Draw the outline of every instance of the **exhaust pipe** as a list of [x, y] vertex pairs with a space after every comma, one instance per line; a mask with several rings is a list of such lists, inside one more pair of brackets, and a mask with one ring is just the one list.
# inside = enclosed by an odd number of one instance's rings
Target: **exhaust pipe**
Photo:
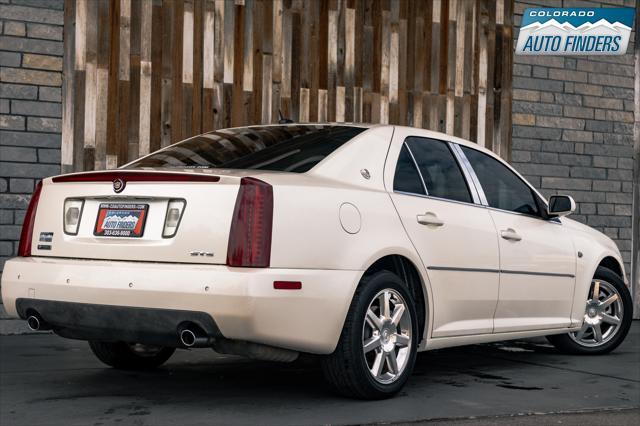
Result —
[[35, 331], [36, 331], [40, 330], [41, 324], [39, 318], [34, 315], [32, 315], [27, 318], [27, 324], [30, 330]]
[[27, 324], [30, 330], [37, 331], [50, 330], [51, 328], [40, 316], [39, 314], [34, 312], [26, 318]]
[[179, 335], [180, 341], [184, 346], [189, 348], [194, 347], [209, 347], [213, 342], [213, 338], [209, 337], [196, 326], [191, 325], [191, 326], [179, 330]]

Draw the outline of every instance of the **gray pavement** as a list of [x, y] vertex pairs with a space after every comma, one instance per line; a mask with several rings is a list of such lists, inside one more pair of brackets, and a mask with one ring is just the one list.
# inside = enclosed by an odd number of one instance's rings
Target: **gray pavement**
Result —
[[332, 395], [325, 386], [314, 359], [305, 359], [292, 364], [271, 364], [218, 355], [209, 350], [180, 351], [160, 370], [149, 372], [123, 372], [103, 367], [92, 355], [84, 342], [66, 340], [53, 335], [0, 336], [0, 424], [4, 426], [49, 424], [92, 425], [298, 424], [410, 423], [475, 425], [540, 424], [640, 424], [640, 322], [635, 322], [628, 338], [618, 350], [608, 356], [586, 357], [560, 355], [541, 340], [454, 348], [419, 354], [413, 377], [400, 395], [391, 400], [375, 402], [349, 400]]

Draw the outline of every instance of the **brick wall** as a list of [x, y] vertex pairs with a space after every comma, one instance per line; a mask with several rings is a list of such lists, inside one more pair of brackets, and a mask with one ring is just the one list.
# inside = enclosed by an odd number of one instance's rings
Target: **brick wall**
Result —
[[[512, 164], [547, 196], [559, 193], [573, 195], [579, 208], [572, 218], [598, 229], [615, 240], [624, 258], [626, 273], [630, 273], [633, 156], [634, 80], [633, 33], [627, 54], [623, 56], [514, 56], [513, 97], [513, 139]], [[523, 11], [528, 7], [582, 7], [619, 6], [635, 7], [635, 0], [581, 1], [557, 0], [526, 0], [515, 2], [514, 33], [517, 37]]]
[[6, 259], [16, 252], [23, 217], [31, 193], [37, 180], [60, 172], [61, 93], [63, 42], [63, 0], [0, 0], [0, 273]]

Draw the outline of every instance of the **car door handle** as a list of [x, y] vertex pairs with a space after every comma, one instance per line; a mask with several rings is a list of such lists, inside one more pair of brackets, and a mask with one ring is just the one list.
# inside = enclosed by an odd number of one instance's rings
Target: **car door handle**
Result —
[[428, 213], [417, 215], [417, 222], [423, 225], [434, 226], [435, 226], [439, 227], [444, 225], [444, 221], [438, 218], [436, 214], [431, 212], [426, 212]]
[[507, 228], [509, 229], [503, 230], [501, 232], [501, 237], [504, 239], [515, 241], [519, 241], [523, 239], [522, 238], [514, 229], [511, 228]]

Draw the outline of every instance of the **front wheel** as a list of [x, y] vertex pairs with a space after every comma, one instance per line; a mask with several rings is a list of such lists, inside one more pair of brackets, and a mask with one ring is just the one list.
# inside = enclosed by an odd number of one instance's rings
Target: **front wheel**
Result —
[[403, 281], [396, 275], [387, 271], [381, 271], [363, 279], [354, 296], [339, 342], [334, 353], [324, 358], [322, 364], [323, 372], [330, 385], [340, 394], [363, 399], [379, 399], [391, 397], [403, 387], [412, 372], [416, 357], [418, 338], [417, 316], [413, 300]]
[[117, 369], [132, 370], [141, 370], [155, 368], [161, 365], [171, 357], [175, 350], [174, 348], [136, 344], [132, 344], [121, 342], [106, 342], [90, 341], [89, 346], [96, 357], [105, 364]]
[[548, 336], [547, 339], [560, 351], [572, 354], [590, 354], [595, 355], [609, 353], [619, 346], [625, 338], [631, 325], [633, 308], [630, 293], [622, 278], [609, 269], [602, 267], [598, 267], [590, 288], [587, 299], [582, 327], [579, 331], [561, 335]]

